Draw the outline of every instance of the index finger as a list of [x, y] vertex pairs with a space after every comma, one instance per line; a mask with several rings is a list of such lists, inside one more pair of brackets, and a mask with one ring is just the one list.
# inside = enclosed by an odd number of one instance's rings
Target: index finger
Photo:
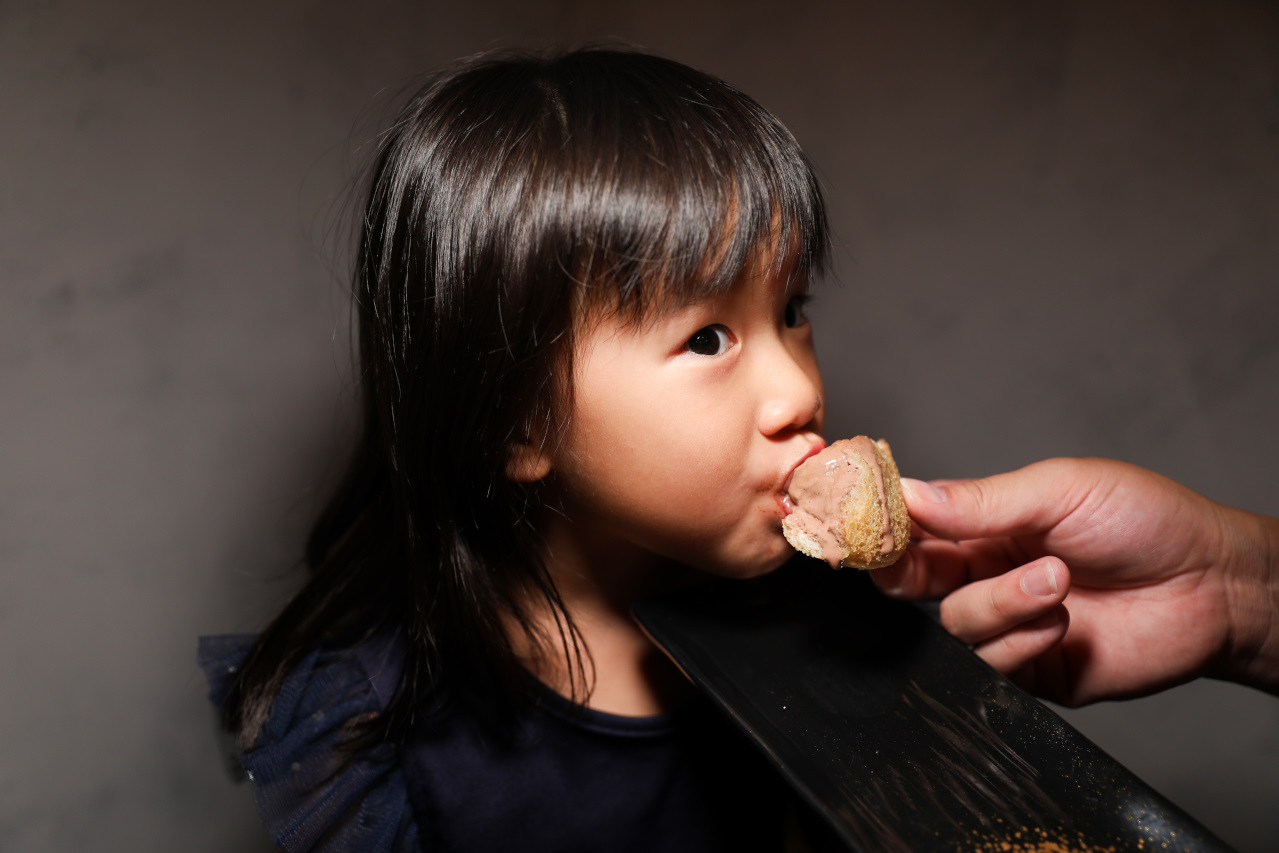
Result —
[[928, 537], [912, 543], [896, 564], [871, 572], [872, 579], [884, 591], [892, 596], [913, 599], [938, 599], [969, 583], [1005, 573], [1041, 555], [1029, 552], [1019, 543], [1010, 539], [987, 539], [956, 542], [933, 537]]

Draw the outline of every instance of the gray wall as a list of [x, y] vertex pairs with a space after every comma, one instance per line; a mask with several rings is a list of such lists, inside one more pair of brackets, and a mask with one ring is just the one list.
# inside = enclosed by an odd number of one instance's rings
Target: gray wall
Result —
[[[818, 334], [832, 405], [831, 433], [886, 435], [910, 475], [979, 476], [1059, 453], [1117, 456], [1160, 470], [1221, 501], [1279, 516], [1274, 436], [1279, 426], [1279, 10], [1256, 2], [709, 2], [582, 3], [228, 2], [217, 4], [4, 0], [0, 4], [0, 766], [0, 850], [24, 851], [267, 850], [244, 792], [223, 777], [192, 651], [196, 633], [255, 629], [289, 592], [299, 541], [349, 427], [344, 296], [347, 188], [385, 111], [414, 74], [482, 47], [622, 37], [723, 75], [781, 114], [810, 152], [825, 179], [839, 243], [835, 276], [819, 295]], [[1241, 849], [1263, 851], [1279, 833], [1279, 699], [1206, 681], [1156, 697], [1067, 713], [1086, 733]]]

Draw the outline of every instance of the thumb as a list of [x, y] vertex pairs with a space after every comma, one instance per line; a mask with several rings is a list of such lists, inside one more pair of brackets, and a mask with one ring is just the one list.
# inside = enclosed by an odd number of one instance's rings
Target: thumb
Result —
[[1051, 459], [1018, 470], [981, 479], [927, 482], [910, 479], [902, 479], [903, 492], [911, 518], [924, 530], [938, 537], [957, 541], [990, 537], [1035, 535], [1050, 532], [1089, 496], [1104, 477], [1104, 467], [1094, 464], [1102, 460]]

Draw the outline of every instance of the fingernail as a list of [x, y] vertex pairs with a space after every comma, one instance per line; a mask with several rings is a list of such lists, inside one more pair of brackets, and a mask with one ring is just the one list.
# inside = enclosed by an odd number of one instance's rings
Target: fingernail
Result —
[[904, 490], [907, 492], [907, 496], [915, 501], [920, 502], [940, 503], [948, 500], [948, 495], [944, 490], [927, 482], [910, 478], [903, 478], [901, 482]]
[[1051, 596], [1059, 590], [1056, 578], [1051, 566], [1047, 564], [1043, 564], [1024, 573], [1020, 583], [1023, 590], [1029, 595], [1042, 597]]

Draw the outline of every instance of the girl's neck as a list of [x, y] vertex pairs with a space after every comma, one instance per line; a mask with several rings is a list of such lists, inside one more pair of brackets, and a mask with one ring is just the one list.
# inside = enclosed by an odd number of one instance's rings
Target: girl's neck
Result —
[[[698, 573], [635, 546], [592, 535], [588, 526], [557, 516], [547, 525], [545, 561], [552, 579], [588, 650], [587, 676], [591, 692], [585, 704], [593, 709], [626, 716], [649, 716], [670, 711], [688, 695], [690, 686], [674, 665], [650, 642], [631, 615], [631, 605], [639, 598], [683, 586], [695, 580]], [[544, 683], [563, 696], [572, 694], [572, 673], [557, 642], [552, 642], [542, 654], [526, 656], [526, 666]], [[544, 635], [553, 641], [559, 639], [552, 614], [538, 613]]]

